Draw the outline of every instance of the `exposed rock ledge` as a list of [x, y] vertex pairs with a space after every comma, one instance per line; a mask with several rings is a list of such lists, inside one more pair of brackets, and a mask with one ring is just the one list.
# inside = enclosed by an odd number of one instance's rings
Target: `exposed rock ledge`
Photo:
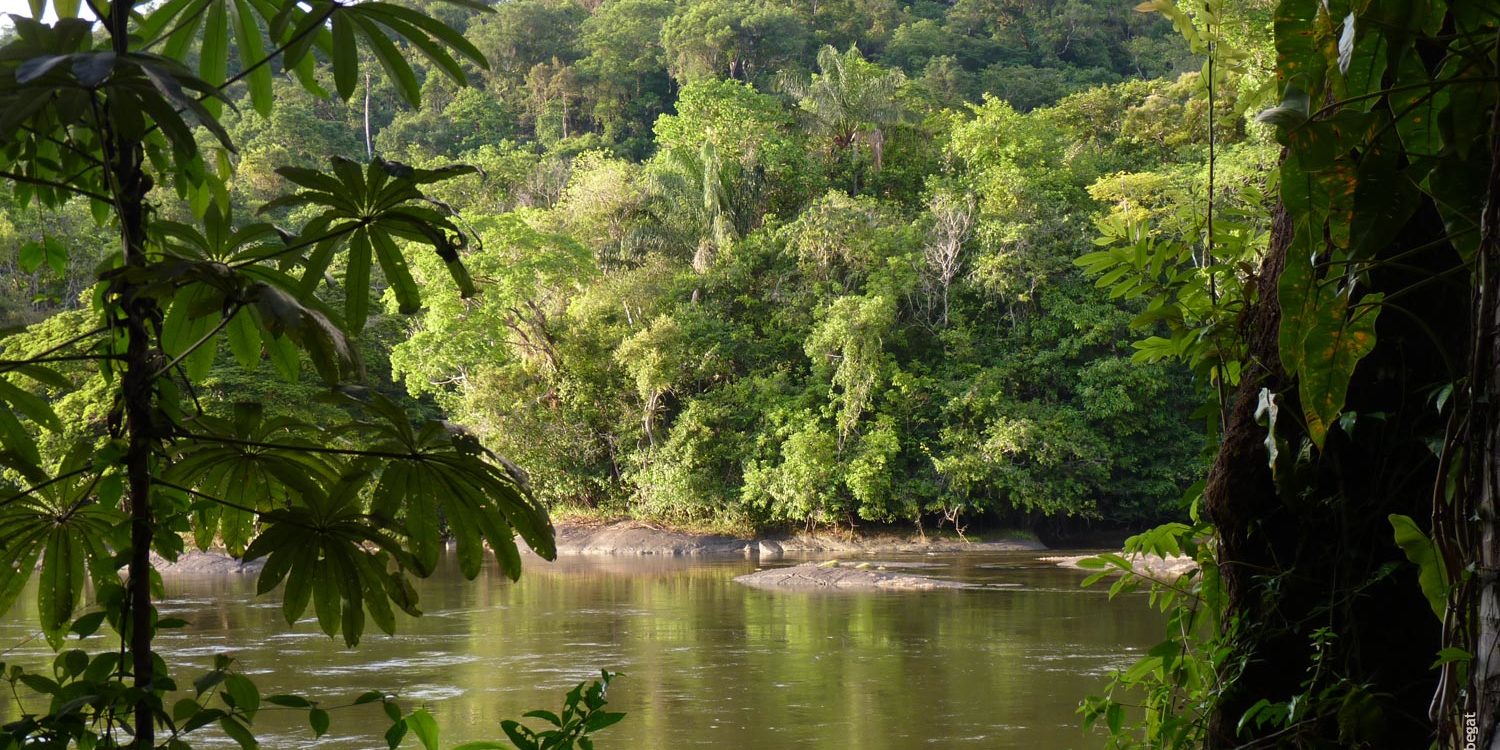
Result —
[[1040, 542], [1024, 539], [978, 542], [934, 538], [929, 540], [906, 536], [882, 535], [848, 539], [829, 536], [799, 534], [786, 538], [746, 539], [723, 536], [690, 534], [638, 521], [621, 521], [601, 524], [562, 524], [557, 529], [557, 546], [560, 554], [662, 555], [673, 556], [699, 555], [741, 556], [753, 559], [776, 559], [787, 553], [829, 553], [1001, 551], [1029, 551], [1047, 549]]
[[206, 551], [190, 549], [179, 556], [178, 561], [169, 562], [152, 552], [152, 563], [161, 574], [198, 575], [249, 574], [258, 573], [265, 563], [264, 557], [248, 563], [244, 563], [230, 556], [225, 550], [213, 549]]
[[[1147, 578], [1168, 583], [1175, 581], [1179, 576], [1197, 569], [1197, 563], [1191, 557], [1181, 556], [1162, 557], [1136, 554], [1127, 556], [1138, 573]], [[1053, 562], [1063, 567], [1082, 569], [1078, 562], [1092, 555], [1081, 555], [1079, 556], [1058, 556], [1040, 557], [1039, 560]]]
[[736, 577], [734, 581], [757, 588], [782, 589], [899, 590], [925, 590], [971, 588], [969, 584], [917, 575], [874, 570], [861, 566], [841, 565], [836, 560], [823, 563], [806, 563], [790, 567], [771, 568]]

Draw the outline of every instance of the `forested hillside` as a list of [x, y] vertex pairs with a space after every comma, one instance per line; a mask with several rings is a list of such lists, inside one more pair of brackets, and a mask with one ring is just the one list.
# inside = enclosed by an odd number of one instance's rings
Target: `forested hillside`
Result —
[[[327, 297], [357, 329], [372, 385], [444, 414], [525, 469], [547, 502], [676, 523], [744, 529], [783, 525], [1032, 523], [1044, 517], [1078, 516], [1135, 524], [1182, 513], [1178, 498], [1202, 471], [1206, 393], [1162, 351], [1131, 347], [1169, 324], [1151, 282], [1120, 290], [1120, 276], [1087, 277], [1076, 260], [1124, 238], [1201, 236], [1204, 219], [1188, 207], [1205, 191], [1211, 120], [1224, 216], [1218, 230], [1254, 246], [1268, 228], [1261, 188], [1276, 158], [1275, 145], [1242, 115], [1264, 74], [1253, 63], [1209, 113], [1196, 61], [1167, 21], [1106, 0], [1053, 2], [836, 0], [827, 3], [515, 0], [483, 12], [412, 5], [464, 31], [489, 69], [408, 50], [369, 59], [359, 77], [337, 75], [330, 59], [301, 71], [328, 89], [355, 93], [347, 102], [310, 95], [286, 74], [246, 76], [237, 110], [224, 116], [238, 152], [217, 151], [226, 190], [186, 196], [222, 230], [202, 241], [231, 245], [310, 218], [307, 209], [268, 201], [295, 188], [275, 169], [378, 157], [428, 168], [461, 161], [483, 170], [432, 188], [472, 235], [463, 253], [482, 293], [466, 301], [450, 288], [443, 262], [427, 253], [412, 267], [425, 307], [412, 317], [395, 291], [367, 303], [352, 293], [366, 284], [339, 263], [327, 268]], [[57, 209], [8, 209], [0, 220], [0, 262], [7, 266], [0, 313], [19, 332], [2, 344], [6, 355], [31, 355], [89, 326], [79, 295], [115, 239], [79, 200]], [[211, 411], [253, 396], [277, 411], [317, 421], [321, 386], [260, 360], [259, 346], [229, 335], [197, 396]], [[89, 368], [75, 368], [72, 387], [50, 393], [71, 436], [105, 431], [104, 383]], [[228, 38], [197, 63], [235, 74], [240, 56]], [[269, 90], [279, 103], [267, 118], [256, 104]], [[198, 34], [197, 22], [166, 33]], [[162, 212], [189, 208], [167, 199]]]

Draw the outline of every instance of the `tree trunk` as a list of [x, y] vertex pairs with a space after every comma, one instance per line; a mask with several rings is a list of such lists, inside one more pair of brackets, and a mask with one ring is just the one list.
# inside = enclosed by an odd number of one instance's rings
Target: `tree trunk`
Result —
[[[1395, 544], [1389, 514], [1426, 519], [1432, 514], [1431, 481], [1438, 467], [1426, 441], [1443, 430], [1443, 420], [1429, 404], [1430, 387], [1454, 379], [1442, 352], [1461, 351], [1469, 324], [1467, 298], [1440, 284], [1412, 284], [1449, 275], [1460, 261], [1454, 253], [1427, 252], [1373, 268], [1359, 293], [1404, 291], [1403, 307], [1423, 311], [1422, 322], [1388, 309], [1378, 318], [1376, 347], [1354, 370], [1345, 410], [1352, 423], [1331, 430], [1324, 447], [1297, 458], [1306, 437], [1296, 383], [1283, 369], [1279, 355], [1280, 311], [1276, 285], [1292, 251], [1292, 226], [1284, 211], [1278, 211], [1253, 302], [1242, 318], [1246, 368], [1230, 402], [1224, 436], [1204, 490], [1205, 508], [1219, 532], [1219, 554], [1231, 630], [1222, 692], [1209, 719], [1207, 747], [1428, 747], [1434, 734], [1426, 713], [1437, 680], [1430, 666], [1440, 646], [1441, 626], [1422, 595], [1415, 570]], [[1446, 233], [1433, 205], [1427, 202], [1378, 255], [1385, 259], [1431, 243]], [[1296, 697], [1306, 711], [1291, 727], [1239, 722], [1259, 699], [1284, 704]], [[1268, 465], [1267, 428], [1255, 418], [1263, 388], [1281, 405], [1276, 435], [1286, 442], [1275, 477]]]
[[[1469, 437], [1469, 490], [1477, 494], [1473, 505], [1479, 526], [1478, 581], [1480, 586], [1477, 619], [1478, 630], [1474, 659], [1475, 703], [1464, 706], [1465, 712], [1474, 706], [1481, 747], [1500, 750], [1500, 452], [1500, 411], [1495, 408], [1492, 400], [1500, 396], [1500, 157], [1500, 106], [1493, 111], [1491, 129], [1492, 149], [1486, 201], [1481, 219], [1481, 241], [1475, 261], [1474, 328], [1470, 354]], [[1457, 733], [1462, 737], [1465, 726]]]
[[[151, 455], [155, 432], [153, 425], [155, 369], [160, 358], [153, 355], [149, 327], [160, 318], [154, 299], [143, 294], [141, 282], [126, 278], [116, 282], [110, 291], [122, 307], [127, 344], [122, 384], [127, 452], [125, 457], [131, 525], [131, 556], [128, 564], [129, 640], [133, 685], [142, 692], [135, 705], [134, 747], [144, 750], [154, 747], [155, 718], [153, 688], [154, 668], [150, 554], [154, 530], [151, 503]], [[111, 190], [120, 224], [123, 261], [127, 268], [146, 267], [146, 198], [151, 188], [151, 180], [144, 170], [144, 153], [140, 141], [114, 132], [106, 141]], [[118, 2], [113, 5], [108, 25], [116, 55], [127, 54], [130, 3]]]
[[[1252, 534], [1257, 516], [1280, 503], [1267, 466], [1267, 454], [1264, 442], [1265, 430], [1256, 423], [1255, 415], [1263, 387], [1277, 393], [1287, 386], [1280, 361], [1277, 336], [1281, 318], [1277, 288], [1293, 232], [1285, 209], [1277, 206], [1269, 248], [1258, 273], [1256, 304], [1247, 309], [1242, 324], [1247, 363], [1225, 420], [1225, 434], [1210, 471], [1204, 493], [1206, 512], [1218, 531], [1221, 572], [1230, 615], [1252, 619], [1257, 616], [1254, 573], [1267, 568], [1272, 561], [1268, 541]], [[1208, 748], [1236, 747], [1235, 729], [1240, 716], [1257, 695], [1266, 695], [1253, 673], [1243, 677], [1232, 689], [1246, 697], [1227, 696], [1210, 718]]]

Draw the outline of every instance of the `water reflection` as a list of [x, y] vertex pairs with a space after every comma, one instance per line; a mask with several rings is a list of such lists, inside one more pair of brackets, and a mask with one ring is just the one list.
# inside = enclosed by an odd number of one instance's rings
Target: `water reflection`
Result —
[[[192, 627], [163, 635], [160, 646], [183, 684], [218, 653], [231, 653], [256, 677], [264, 693], [295, 692], [336, 705], [371, 687], [399, 692], [408, 704], [427, 704], [451, 741], [499, 737], [498, 722], [537, 707], [553, 708], [563, 690], [603, 667], [626, 673], [613, 688], [611, 706], [630, 715], [599, 738], [605, 748], [980, 748], [1094, 748], [1103, 742], [1081, 734], [1073, 711], [1079, 698], [1160, 631], [1158, 622], [1138, 596], [1111, 603], [1099, 592], [1077, 590], [1081, 576], [1015, 553], [960, 556], [880, 556], [882, 563], [922, 563], [922, 573], [1008, 587], [925, 592], [835, 593], [762, 591], [734, 584], [731, 577], [755, 569], [754, 562], [620, 557], [572, 557], [550, 565], [533, 560], [517, 585], [489, 566], [474, 583], [462, 581], [452, 560], [420, 587], [425, 617], [401, 620], [397, 636], [371, 635], [353, 652], [318, 633], [311, 618], [287, 631], [276, 596], [254, 598], [252, 577], [169, 577], [163, 615], [184, 617]], [[336, 710], [332, 735], [315, 743], [296, 712], [263, 710], [256, 728], [266, 748], [366, 748], [382, 746], [383, 717], [371, 706]], [[36, 621], [32, 594], [0, 626], [0, 649], [24, 639]], [[33, 640], [0, 659], [39, 665], [52, 657], [42, 642]], [[0, 708], [0, 717], [14, 718], [14, 704]]]

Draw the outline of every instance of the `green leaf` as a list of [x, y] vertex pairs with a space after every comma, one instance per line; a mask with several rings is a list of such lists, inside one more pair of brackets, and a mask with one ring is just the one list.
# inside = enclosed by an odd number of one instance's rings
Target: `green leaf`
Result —
[[173, 719], [180, 724], [185, 722], [200, 711], [203, 707], [196, 701], [189, 698], [181, 698], [173, 706], [172, 713]]
[[324, 709], [314, 708], [309, 711], [308, 716], [309, 725], [316, 737], [321, 737], [327, 733], [330, 722], [330, 714]]
[[1378, 293], [1366, 294], [1347, 315], [1348, 297], [1329, 286], [1320, 296], [1318, 316], [1303, 341], [1303, 359], [1299, 374], [1299, 393], [1311, 440], [1321, 450], [1329, 428], [1342, 412], [1349, 383], [1360, 360], [1374, 349], [1376, 341], [1375, 327], [1383, 295]]
[[351, 332], [356, 334], [362, 331], [368, 318], [372, 255], [372, 250], [368, 228], [360, 228], [351, 234], [344, 281], [346, 295], [345, 310]]
[[234, 707], [244, 712], [248, 718], [253, 718], [260, 705], [260, 695], [257, 687], [252, 681], [242, 675], [232, 674], [225, 677], [224, 684], [226, 691], [232, 699]]
[[86, 638], [94, 634], [101, 626], [104, 620], [106, 614], [103, 610], [87, 614], [74, 621], [69, 630], [81, 638]]
[[1387, 517], [1393, 529], [1395, 542], [1402, 550], [1409, 561], [1418, 567], [1418, 579], [1422, 592], [1438, 621], [1443, 621], [1448, 599], [1449, 581], [1441, 556], [1433, 542], [1420, 529], [1411, 517], [1392, 513]]
[[42, 551], [41, 545], [18, 539], [8, 540], [9, 544], [14, 545], [11, 549], [16, 551], [13, 558], [7, 553], [6, 558], [14, 559], [15, 563], [11, 564], [9, 559], [0, 561], [0, 615], [5, 615], [19, 597], [35, 570]]
[[585, 722], [585, 729], [590, 732], [594, 732], [599, 731], [621, 721], [626, 715], [622, 712], [601, 712], [592, 713]]
[[320, 630], [330, 637], [339, 633], [341, 625], [341, 600], [338, 582], [331, 567], [325, 564], [312, 571], [313, 604]]
[[281, 378], [290, 384], [298, 381], [300, 377], [300, 364], [298, 351], [290, 336], [284, 335], [272, 335], [263, 339], [269, 359]]
[[538, 709], [527, 712], [523, 714], [523, 718], [538, 718], [551, 724], [558, 727], [563, 726], [563, 721], [558, 715], [550, 711]]
[[46, 399], [22, 389], [7, 380], [0, 378], [0, 403], [7, 404], [32, 421], [52, 432], [61, 432], [63, 428], [53, 409]]
[[1398, 70], [1397, 85], [1418, 87], [1391, 94], [1391, 109], [1396, 118], [1396, 128], [1409, 159], [1416, 160], [1426, 157], [1438, 157], [1443, 147], [1439, 114], [1448, 106], [1451, 96], [1450, 88], [1445, 86], [1421, 86], [1431, 83], [1420, 57], [1413, 53], [1403, 57]]
[[358, 52], [353, 25], [346, 12], [335, 12], [331, 20], [331, 27], [333, 40], [332, 57], [332, 65], [335, 81], [335, 88], [342, 98], [347, 99], [352, 96], [358, 84]]
[[[203, 377], [212, 363], [212, 347], [202, 340], [219, 322], [217, 313], [221, 305], [222, 293], [206, 284], [190, 284], [177, 293], [162, 323], [161, 345], [165, 353], [173, 359], [187, 354], [189, 358], [185, 362], [191, 379], [197, 380]], [[209, 351], [204, 355], [197, 354], [204, 349]]]
[[[199, 76], [211, 85], [221, 85], [226, 79], [230, 52], [228, 38], [228, 20], [225, 5], [228, 0], [214, 0], [209, 4], [201, 41], [199, 61]], [[217, 117], [223, 106], [219, 101], [211, 99], [207, 106], [209, 112]]]
[[304, 546], [287, 552], [296, 556], [283, 593], [283, 614], [289, 626], [294, 625], [306, 609], [313, 595], [314, 577], [319, 568], [317, 549]]
[[81, 542], [74, 536], [79, 532], [61, 524], [50, 533], [44, 557], [38, 591], [38, 610], [41, 627], [54, 648], [60, 647], [67, 626], [71, 621], [72, 612], [82, 593], [85, 582], [85, 560]]
[[35, 273], [44, 263], [57, 277], [66, 273], [68, 257], [67, 248], [57, 238], [47, 237], [40, 241], [33, 241], [22, 244], [18, 251], [18, 264], [25, 273]]
[[258, 749], [258, 743], [248, 728], [236, 719], [227, 715], [219, 718], [219, 724], [226, 734], [238, 743], [242, 750], [254, 750]]
[[439, 740], [439, 730], [432, 716], [424, 709], [417, 709], [405, 718], [407, 726], [417, 737], [426, 750], [441, 750]]
[[253, 311], [249, 309], [240, 309], [226, 327], [226, 336], [230, 349], [238, 363], [246, 370], [252, 371], [258, 368], [261, 360], [261, 336], [259, 328], [253, 318]]
[[414, 72], [405, 57], [385, 33], [373, 23], [360, 17], [356, 16], [351, 19], [368, 41], [377, 59], [390, 77], [396, 84], [404, 100], [413, 107], [420, 106], [420, 85]]
[[[236, 11], [236, 19], [235, 26], [237, 51], [242, 65], [251, 64], [261, 61], [266, 55], [262, 40], [260, 27], [256, 20], [251, 3], [247, 0], [234, 0]], [[246, 80], [254, 109], [263, 117], [269, 117], [274, 103], [272, 71], [268, 63], [254, 69]]]
[[1459, 662], [1469, 662], [1473, 660], [1473, 655], [1469, 652], [1461, 648], [1453, 647], [1446, 647], [1439, 651], [1436, 659], [1430, 667], [1435, 669], [1445, 664]]
[[384, 736], [391, 750], [398, 748], [407, 732], [407, 725], [405, 721], [395, 721], [386, 732]]
[[382, 231], [371, 230], [368, 237], [374, 246], [380, 266], [398, 301], [398, 311], [402, 314], [409, 315], [417, 312], [421, 307], [420, 293], [405, 258], [389, 235]]

